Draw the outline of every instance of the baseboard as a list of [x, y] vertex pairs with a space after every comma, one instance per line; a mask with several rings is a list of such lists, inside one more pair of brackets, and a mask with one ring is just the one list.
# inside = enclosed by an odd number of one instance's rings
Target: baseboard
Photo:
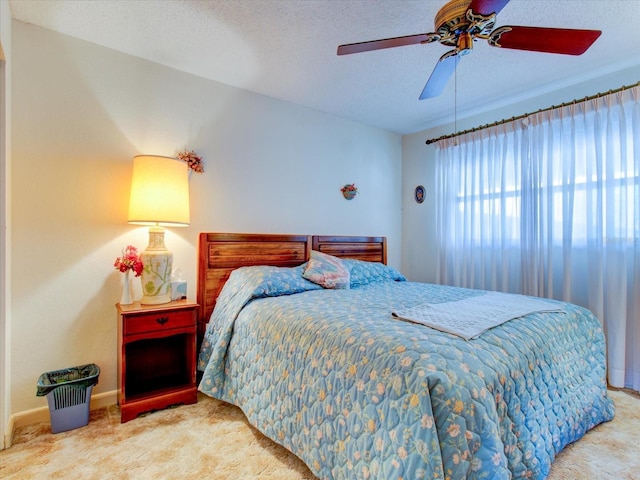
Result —
[[[9, 419], [3, 447], [6, 449], [11, 447], [15, 429], [26, 426], [42, 423], [50, 423], [50, 414], [48, 406], [28, 410], [11, 415]], [[118, 403], [118, 390], [113, 391], [96, 394], [91, 394], [90, 410], [96, 410], [109, 407]]]
[[92, 395], [90, 410], [96, 410], [109, 407], [118, 404], [118, 390], [113, 390], [113, 391]]
[[10, 448], [12, 444], [14, 428], [14, 424], [13, 417], [10, 417], [7, 424], [5, 434], [3, 439], [1, 440], [3, 441], [2, 446], [2, 450]]

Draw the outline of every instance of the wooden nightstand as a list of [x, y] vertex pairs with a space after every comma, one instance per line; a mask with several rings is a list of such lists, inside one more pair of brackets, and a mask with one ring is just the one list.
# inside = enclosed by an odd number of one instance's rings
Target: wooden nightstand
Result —
[[189, 404], [197, 402], [196, 376], [196, 338], [197, 322], [196, 315], [198, 304], [183, 300], [159, 305], [142, 305], [137, 302], [131, 305], [116, 305], [119, 314], [118, 327], [118, 370], [119, 400], [122, 423], [129, 421], [141, 413], [164, 408], [178, 403]]

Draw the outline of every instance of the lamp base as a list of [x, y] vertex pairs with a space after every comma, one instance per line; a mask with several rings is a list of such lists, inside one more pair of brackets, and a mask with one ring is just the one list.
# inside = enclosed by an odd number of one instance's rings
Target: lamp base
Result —
[[141, 304], [150, 305], [163, 304], [171, 302], [171, 280], [173, 257], [172, 253], [167, 250], [164, 244], [164, 229], [161, 227], [151, 227], [149, 230], [149, 244], [146, 249], [141, 255], [141, 260], [144, 266], [142, 271], [141, 278], [143, 296], [141, 300]]

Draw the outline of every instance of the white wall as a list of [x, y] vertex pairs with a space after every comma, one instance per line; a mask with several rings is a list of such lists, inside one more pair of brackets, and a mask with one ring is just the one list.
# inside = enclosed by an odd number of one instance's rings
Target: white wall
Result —
[[11, 16], [8, 1], [2, 0], [0, 4], [0, 200], [0, 332], [0, 449], [7, 448], [10, 442], [8, 436], [11, 409], [10, 394], [10, 355], [11, 351], [10, 314], [10, 282], [9, 278], [10, 264], [8, 231], [10, 220], [10, 188], [8, 160], [10, 156], [11, 137], [11, 84], [10, 80], [11, 64]]
[[[143, 249], [147, 242], [147, 229], [126, 224], [132, 156], [139, 153], [170, 155], [187, 146], [205, 158], [205, 174], [191, 176], [191, 227], [168, 229], [165, 242], [174, 255], [174, 265], [184, 270], [190, 294], [195, 295], [197, 235], [203, 231], [322, 234], [386, 235], [389, 240], [389, 263], [399, 268], [401, 255], [401, 136], [209, 81], [14, 20], [13, 39], [12, 263], [12, 413], [46, 406], [45, 400], [35, 396], [35, 385], [41, 372], [87, 363], [97, 363], [103, 371], [94, 395], [116, 390], [116, 314], [114, 305], [120, 297], [122, 276], [112, 268], [115, 258], [128, 243]], [[353, 201], [344, 201], [338, 188], [354, 181], [361, 192]]]
[[[410, 280], [436, 283], [438, 264], [435, 231], [436, 205], [434, 196], [435, 152], [435, 144], [425, 145], [426, 140], [453, 133], [453, 123], [404, 136], [402, 140], [403, 164], [402, 191], [403, 218], [402, 225], [402, 271]], [[628, 66], [591, 79], [582, 83], [558, 90], [510, 105], [505, 106], [457, 120], [457, 131], [460, 131], [535, 111], [621, 87], [637, 83], [640, 78], [640, 65]], [[415, 186], [420, 184], [425, 185], [426, 197], [424, 203], [417, 205], [412, 197]], [[630, 63], [639, 61], [633, 58]]]

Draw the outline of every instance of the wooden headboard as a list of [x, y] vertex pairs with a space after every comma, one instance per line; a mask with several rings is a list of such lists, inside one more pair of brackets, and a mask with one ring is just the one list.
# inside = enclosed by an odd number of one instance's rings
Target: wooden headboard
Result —
[[308, 260], [312, 249], [338, 257], [386, 263], [387, 259], [386, 237], [334, 236], [320, 236], [277, 234], [201, 233], [199, 237], [197, 301], [199, 305], [198, 326], [198, 340], [202, 339], [217, 298], [224, 284], [233, 270], [239, 267], [257, 265], [270, 265], [284, 267], [293, 267], [301, 264]]
[[339, 236], [312, 236], [312, 249], [318, 251], [341, 258], [348, 258], [374, 262], [378, 262], [387, 263], [387, 252], [386, 237]]

